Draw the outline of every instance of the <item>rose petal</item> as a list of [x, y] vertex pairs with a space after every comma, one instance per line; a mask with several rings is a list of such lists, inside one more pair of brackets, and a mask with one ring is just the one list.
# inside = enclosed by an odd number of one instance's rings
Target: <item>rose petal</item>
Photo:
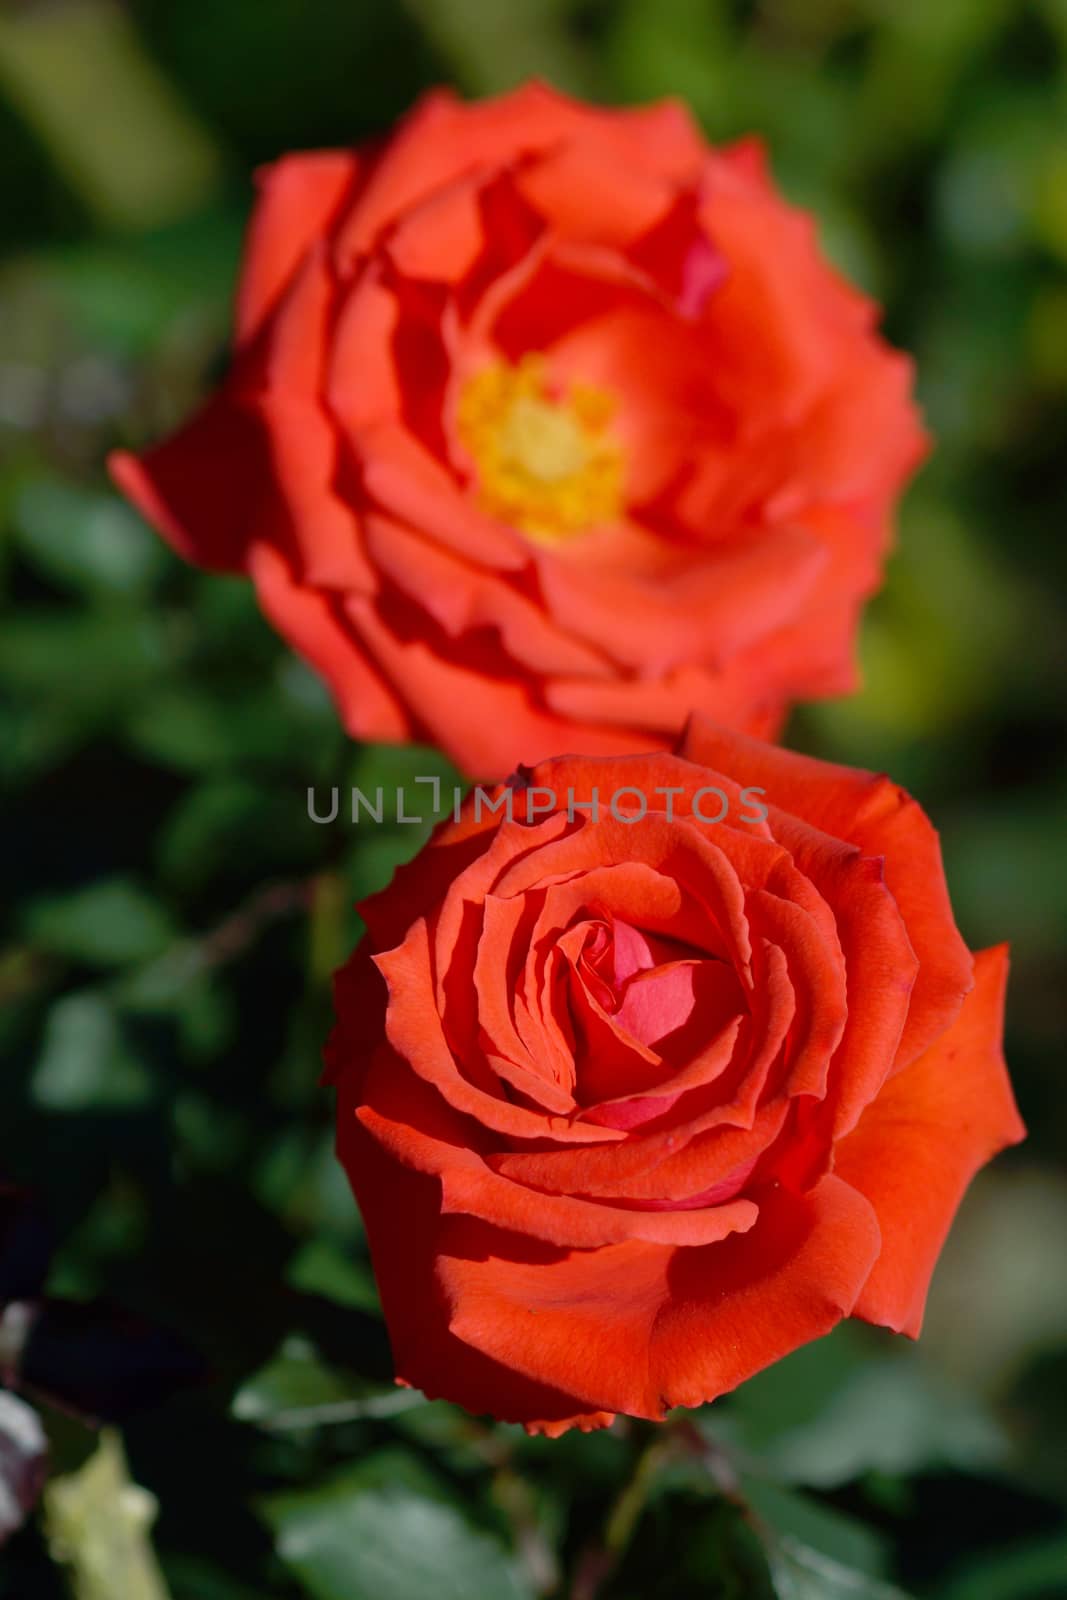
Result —
[[550, 1374], [582, 1404], [659, 1420], [674, 1404], [699, 1405], [717, 1397], [797, 1346], [825, 1333], [851, 1308], [880, 1244], [873, 1210], [854, 1190], [830, 1176], [810, 1196], [785, 1198], [771, 1191], [755, 1228], [741, 1238], [690, 1250], [627, 1242], [585, 1256], [517, 1242], [511, 1254], [499, 1231], [461, 1218], [443, 1230], [439, 1274], [451, 1311], [451, 1330], [467, 1344], [538, 1382]]
[[972, 984], [971, 958], [955, 925], [946, 886], [937, 833], [916, 802], [888, 778], [818, 760], [731, 733], [701, 718], [692, 719], [679, 745], [680, 754], [713, 768], [723, 766], [743, 782], [762, 786], [771, 801], [830, 835], [854, 843], [865, 855], [885, 858], [885, 881], [898, 906], [919, 963], [911, 1005], [898, 1052], [897, 1065], [905, 1065], [951, 1023]]
[[475, 1217], [507, 1231], [569, 1248], [592, 1249], [632, 1239], [689, 1245], [716, 1242], [735, 1232], [750, 1229], [758, 1213], [754, 1204], [742, 1199], [722, 1206], [667, 1212], [649, 1212], [604, 1205], [571, 1196], [536, 1193], [493, 1172], [471, 1145], [469, 1128], [440, 1099], [406, 1071], [403, 1063], [386, 1051], [375, 1058], [364, 1089], [366, 1103], [356, 1106], [354, 1114], [382, 1147], [403, 1164], [441, 1180], [441, 1213]]
[[394, 1049], [458, 1111], [477, 1119], [483, 1126], [512, 1137], [549, 1137], [555, 1141], [589, 1143], [620, 1138], [613, 1131], [570, 1122], [562, 1117], [519, 1106], [492, 1092], [484, 1060], [481, 1084], [473, 1083], [463, 1076], [447, 1044], [437, 1010], [431, 978], [429, 934], [424, 919], [417, 920], [400, 947], [374, 958], [386, 981], [390, 997], [386, 1020], [387, 1035]]
[[851, 1134], [837, 1146], [835, 1165], [840, 1177], [868, 1197], [878, 1216], [883, 1238], [882, 1251], [856, 1306], [856, 1315], [916, 1337], [920, 1331], [929, 1282], [956, 1210], [974, 1174], [1000, 1150], [1026, 1136], [1014, 1100], [1002, 1053], [1003, 1011], [1008, 968], [1007, 947], [1001, 946], [980, 953], [975, 959], [975, 986], [950, 1029], [919, 1058], [890, 1080]]
[[499, 575], [452, 554], [396, 520], [370, 516], [366, 526], [368, 550], [379, 571], [418, 604], [453, 638], [478, 630], [496, 630], [509, 659], [538, 673], [605, 677], [611, 675], [611, 664], [599, 653], [558, 627], [541, 607]]
[[448, 1307], [437, 1280], [436, 1259], [440, 1223], [438, 1182], [401, 1166], [382, 1151], [354, 1116], [338, 1122], [339, 1154], [353, 1185], [367, 1229], [374, 1266], [400, 1384], [422, 1389], [430, 1399], [447, 1398], [475, 1413], [485, 1412], [501, 1420], [521, 1422], [531, 1431], [555, 1436], [574, 1426], [584, 1431], [609, 1426], [613, 1414], [584, 1408], [554, 1383], [540, 1384], [525, 1379], [506, 1363], [485, 1357], [455, 1337], [448, 1327]]
[[803, 1198], [776, 1189], [760, 1197], [760, 1218], [746, 1237], [702, 1250], [676, 1251], [670, 1268], [668, 1301], [657, 1316], [650, 1348], [651, 1375], [665, 1409], [678, 1405], [695, 1406], [714, 1399], [801, 1345], [824, 1335], [849, 1312], [879, 1250], [879, 1234], [874, 1212], [861, 1196], [832, 1175]]
[[224, 393], [211, 400], [179, 431], [139, 457], [125, 451], [112, 452], [107, 463], [115, 485], [183, 558], [214, 571], [242, 570], [252, 534], [277, 521], [277, 513], [271, 511], [272, 483], [270, 444], [261, 419]]
[[354, 151], [304, 152], [286, 156], [256, 173], [259, 195], [246, 244], [245, 263], [237, 298], [237, 344], [248, 343], [257, 333], [294, 274], [306, 250], [334, 224], [344, 202], [353, 195], [362, 163]]
[[335, 598], [297, 582], [284, 559], [270, 543], [255, 542], [246, 562], [264, 613], [297, 650], [325, 678], [337, 702], [339, 713], [348, 732], [358, 738], [398, 741], [413, 737], [405, 708], [369, 658], [361, 650]]

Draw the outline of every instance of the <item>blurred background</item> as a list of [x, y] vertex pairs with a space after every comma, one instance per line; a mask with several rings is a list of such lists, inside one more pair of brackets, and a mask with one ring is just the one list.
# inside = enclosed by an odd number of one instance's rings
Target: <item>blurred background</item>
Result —
[[[0, 0], [0, 755], [4, 897], [0, 930], [0, 1272], [0, 1369], [24, 1397], [0, 1394], [0, 1592], [13, 1600], [301, 1600], [700, 1596], [876, 1600], [900, 1592], [946, 1600], [1053, 1600], [1067, 1596], [1067, 1084], [1063, 1058], [1067, 941], [1067, 591], [1067, 0], [224, 0]], [[908, 499], [886, 590], [871, 607], [862, 642], [868, 688], [853, 700], [798, 713], [790, 740], [831, 758], [888, 769], [920, 798], [941, 830], [959, 922], [971, 946], [1012, 941], [1008, 1054], [1031, 1139], [975, 1185], [941, 1265], [920, 1347], [845, 1328], [696, 1418], [700, 1451], [658, 1464], [641, 1427], [548, 1445], [395, 1392], [372, 1279], [316, 1077], [329, 1012], [327, 978], [359, 931], [350, 906], [416, 847], [416, 829], [316, 827], [306, 815], [307, 785], [392, 783], [444, 768], [433, 755], [347, 745], [321, 688], [260, 620], [248, 584], [187, 571], [108, 488], [102, 460], [113, 445], [143, 446], [179, 420], [220, 371], [253, 167], [287, 149], [354, 142], [384, 128], [433, 82], [484, 94], [535, 74], [604, 102], [683, 95], [713, 139], [761, 133], [786, 193], [816, 212], [828, 252], [885, 306], [888, 335], [914, 353], [936, 452]], [[41, 1418], [56, 1476], [34, 1513], [45, 1442], [26, 1400]]]

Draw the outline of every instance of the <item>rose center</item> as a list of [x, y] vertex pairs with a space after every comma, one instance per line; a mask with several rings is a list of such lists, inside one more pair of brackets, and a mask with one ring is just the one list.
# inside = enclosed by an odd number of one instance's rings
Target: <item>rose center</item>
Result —
[[554, 545], [618, 518], [622, 502], [623, 453], [611, 426], [616, 404], [608, 391], [576, 383], [564, 392], [554, 392], [547, 381], [543, 359], [528, 354], [516, 366], [497, 361], [471, 376], [461, 391], [457, 416], [459, 435], [475, 465], [481, 503], [493, 515], [516, 526], [537, 542]]

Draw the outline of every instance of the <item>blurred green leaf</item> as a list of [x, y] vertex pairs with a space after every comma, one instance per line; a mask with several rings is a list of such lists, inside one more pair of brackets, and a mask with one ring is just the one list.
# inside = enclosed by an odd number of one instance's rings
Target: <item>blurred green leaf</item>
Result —
[[473, 93], [486, 94], [515, 86], [534, 76], [543, 78], [576, 94], [589, 87], [589, 72], [585, 59], [564, 25], [565, 0], [512, 0], [505, 10], [486, 0], [404, 0], [451, 67], [457, 80]]
[[180, 1156], [184, 1167], [196, 1170], [233, 1171], [247, 1154], [253, 1134], [245, 1118], [236, 1110], [221, 1106], [206, 1095], [190, 1091], [177, 1096], [172, 1107], [173, 1124], [180, 1147]]
[[248, 850], [250, 838], [254, 840], [264, 798], [261, 787], [241, 776], [214, 777], [187, 789], [168, 817], [157, 847], [161, 870], [175, 884], [196, 885], [211, 881], [232, 857], [237, 847]]
[[870, 1359], [851, 1373], [846, 1373], [814, 1414], [797, 1426], [786, 1426], [762, 1446], [761, 1457], [773, 1473], [785, 1481], [829, 1489], [871, 1472], [906, 1475], [946, 1468], [976, 1471], [1003, 1461], [1009, 1445], [1005, 1433], [975, 1398], [955, 1388], [933, 1369], [927, 1370], [918, 1358], [907, 1353], [880, 1361]]
[[[34, 254], [29, 263], [35, 281], [52, 293], [77, 331], [90, 342], [123, 357], [148, 357], [169, 369], [179, 365], [183, 389], [202, 379], [202, 365], [227, 332], [231, 295], [245, 219], [238, 211], [210, 210], [168, 227], [140, 235], [119, 246], [107, 239], [87, 239]], [[186, 398], [190, 404], [198, 397], [190, 392]], [[172, 352], [167, 348], [168, 340], [178, 347]]]
[[232, 1402], [231, 1409], [233, 1416], [243, 1422], [269, 1424], [279, 1416], [356, 1398], [358, 1390], [354, 1380], [334, 1371], [323, 1363], [312, 1346], [306, 1340], [294, 1336], [287, 1340], [276, 1357], [240, 1386]]
[[167, 688], [138, 707], [128, 725], [128, 737], [135, 748], [155, 760], [184, 772], [226, 766], [239, 759], [238, 740], [247, 749], [247, 725], [237, 709], [227, 710], [218, 697], [190, 688]]
[[776, 1594], [780, 1600], [908, 1600], [903, 1591], [874, 1579], [787, 1538], [777, 1541], [768, 1552]]
[[375, 1314], [380, 1313], [380, 1303], [373, 1275], [367, 1265], [358, 1261], [327, 1237], [318, 1237], [307, 1242], [291, 1260], [286, 1273], [287, 1282], [294, 1288], [306, 1293], [319, 1295], [336, 1303]]
[[96, 882], [71, 893], [40, 898], [32, 904], [26, 920], [26, 937], [35, 945], [54, 954], [94, 965], [111, 966], [146, 960], [164, 951], [177, 935], [166, 910], [140, 886], [128, 880], [116, 878]]
[[251, 1588], [218, 1566], [209, 1564], [192, 1554], [165, 1552], [163, 1558], [164, 1571], [174, 1600], [264, 1600], [263, 1591]]
[[[272, 776], [257, 782], [237, 772], [208, 772], [202, 780], [188, 786], [170, 811], [156, 841], [156, 858], [170, 892], [188, 896], [212, 887], [218, 894], [232, 881], [237, 892], [244, 892], [248, 883], [281, 874], [313, 874], [329, 855], [337, 836], [333, 829], [320, 828], [309, 821], [306, 808], [306, 784]], [[346, 890], [346, 902], [354, 897]], [[345, 826], [339, 818], [336, 827]]]
[[40, 478], [27, 483], [17, 497], [13, 520], [20, 547], [41, 572], [74, 589], [91, 594], [95, 592], [144, 593], [167, 565], [162, 544], [127, 505], [115, 496], [93, 493], [55, 479]]
[[184, 773], [211, 774], [243, 766], [276, 774], [284, 772], [296, 775], [284, 798], [295, 819], [305, 817], [306, 785], [317, 777], [323, 756], [316, 742], [321, 733], [326, 754], [330, 753], [338, 731], [332, 720], [325, 727], [316, 709], [285, 701], [268, 681], [253, 689], [215, 686], [188, 681], [166, 685], [138, 700], [125, 730], [133, 748], [158, 763]]
[[974, 1392], [997, 1396], [1034, 1354], [1067, 1348], [1067, 1279], [1062, 1270], [1062, 1240], [1067, 1231], [1067, 1178], [1057, 1169], [1034, 1163], [1020, 1168], [995, 1169], [980, 1174], [968, 1193], [939, 1261], [924, 1322], [923, 1341], [928, 1354]]
[[719, 122], [730, 102], [730, 72], [735, 45], [721, 7], [698, 0], [678, 0], [668, 7], [651, 0], [620, 0], [611, 10], [607, 46], [613, 74], [623, 96], [643, 97], [660, 94], [679, 94], [709, 126]]
[[115, 1009], [104, 992], [86, 989], [57, 1000], [48, 1013], [41, 1054], [33, 1073], [30, 1094], [40, 1108], [65, 1112], [133, 1108], [144, 1104], [153, 1096], [152, 1076], [126, 1045]]
[[50, 1296], [84, 1302], [105, 1295], [117, 1261], [131, 1258], [145, 1248], [151, 1236], [152, 1220], [143, 1191], [117, 1166], [109, 1175], [106, 1186], [94, 1194], [92, 1202], [61, 1241], [52, 1260], [47, 1285]]
[[939, 1600], [1059, 1600], [1067, 1587], [1067, 1534], [1060, 1533], [1043, 1538], [1014, 1542], [1001, 1550], [985, 1550], [980, 1558], [971, 1561], [939, 1591]]
[[167, 633], [158, 615], [114, 610], [80, 611], [30, 610], [8, 617], [0, 643], [0, 674], [13, 692], [57, 697], [67, 709], [77, 708], [83, 718], [137, 699], [145, 683], [173, 658]]
[[314, 1489], [274, 1496], [263, 1507], [276, 1536], [278, 1553], [316, 1600], [408, 1600], [431, 1595], [441, 1600], [520, 1600], [533, 1593], [523, 1582], [511, 1557], [495, 1539], [471, 1525], [459, 1507], [428, 1498], [399, 1481], [370, 1486], [365, 1471], [357, 1466]]
[[[0, 13], [0, 81], [47, 146], [49, 153], [90, 207], [107, 223], [130, 228], [149, 226], [196, 209], [214, 190], [221, 173], [220, 155], [211, 138], [143, 50], [127, 15], [109, 0], [67, 0], [63, 5]], [[138, 128], [139, 138], [130, 139], [129, 128]]]
[[891, 1552], [891, 1543], [887, 1536], [860, 1519], [814, 1498], [746, 1474], [742, 1480], [742, 1492], [745, 1502], [757, 1515], [760, 1524], [774, 1535], [768, 1541], [768, 1553], [773, 1554], [778, 1543], [797, 1548], [875, 1581], [881, 1579], [886, 1571]]
[[293, 1126], [273, 1141], [252, 1178], [253, 1185], [262, 1202], [283, 1217], [291, 1228], [319, 1229], [327, 1226], [341, 1236], [358, 1232], [357, 1213], [347, 1179], [334, 1151], [333, 1132], [320, 1132], [312, 1128]]
[[1067, 861], [1061, 848], [1066, 784], [1050, 780], [1043, 787], [1015, 793], [1011, 808], [988, 808], [969, 797], [947, 821], [944, 833], [944, 854], [960, 921], [974, 943], [993, 943], [1010, 929], [1015, 950], [1022, 960], [1061, 948], [1067, 921]]
[[701, 1408], [696, 1414], [697, 1426], [714, 1441], [722, 1437], [760, 1455], [773, 1450], [780, 1439], [811, 1424], [831, 1400], [841, 1382], [861, 1371], [869, 1350], [862, 1332], [849, 1323], [841, 1323], [828, 1336], [802, 1347], [744, 1382], [723, 1405]]

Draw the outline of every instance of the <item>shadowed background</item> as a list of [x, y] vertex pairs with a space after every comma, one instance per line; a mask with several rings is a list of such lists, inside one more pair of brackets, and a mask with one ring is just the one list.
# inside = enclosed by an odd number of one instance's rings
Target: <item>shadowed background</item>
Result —
[[[46, 1289], [57, 1302], [116, 1302], [166, 1332], [143, 1335], [148, 1399], [124, 1431], [131, 1472], [160, 1502], [154, 1541], [173, 1600], [515, 1598], [559, 1592], [558, 1571], [605, 1547], [614, 1565], [589, 1596], [769, 1595], [752, 1531], [697, 1470], [666, 1470], [645, 1487], [627, 1529], [611, 1511], [647, 1434], [537, 1442], [394, 1396], [372, 1279], [316, 1077], [332, 971], [359, 931], [349, 906], [417, 847], [420, 829], [309, 822], [307, 786], [394, 784], [447, 769], [432, 753], [356, 748], [341, 737], [325, 692], [261, 621], [246, 583], [187, 571], [110, 491], [101, 465], [109, 447], [144, 445], [178, 421], [220, 372], [252, 168], [288, 148], [348, 143], [383, 129], [436, 81], [483, 94], [535, 74], [605, 102], [681, 94], [714, 140], [761, 133], [785, 192], [817, 213], [826, 249], [885, 306], [888, 335], [913, 353], [936, 452], [908, 497], [887, 587], [870, 608], [861, 647], [868, 687], [853, 700], [798, 712], [788, 738], [822, 755], [888, 770], [919, 797], [941, 831], [959, 923], [971, 946], [1012, 941], [1008, 1057], [1032, 1137], [975, 1185], [936, 1278], [926, 1336], [917, 1350], [844, 1329], [701, 1416], [714, 1449], [734, 1448], [746, 1495], [782, 1544], [773, 1579], [784, 1600], [884, 1594], [880, 1581], [938, 1600], [1054, 1600], [1067, 1594], [1067, 1088], [1063, 1052], [1067, 885], [1067, 601], [1062, 582], [1067, 494], [1067, 2], [1059, 0], [337, 0], [0, 0], [0, 756], [4, 903], [0, 925], [0, 1177], [34, 1188], [54, 1238]], [[37, 1519], [0, 1552], [0, 1596], [46, 1600], [69, 1592]], [[57, 1470], [73, 1471], [96, 1442], [84, 1424], [45, 1405]], [[207, 1365], [206, 1381], [172, 1395], [164, 1336]], [[68, 1370], [73, 1343], [50, 1360], [53, 1392]]]

